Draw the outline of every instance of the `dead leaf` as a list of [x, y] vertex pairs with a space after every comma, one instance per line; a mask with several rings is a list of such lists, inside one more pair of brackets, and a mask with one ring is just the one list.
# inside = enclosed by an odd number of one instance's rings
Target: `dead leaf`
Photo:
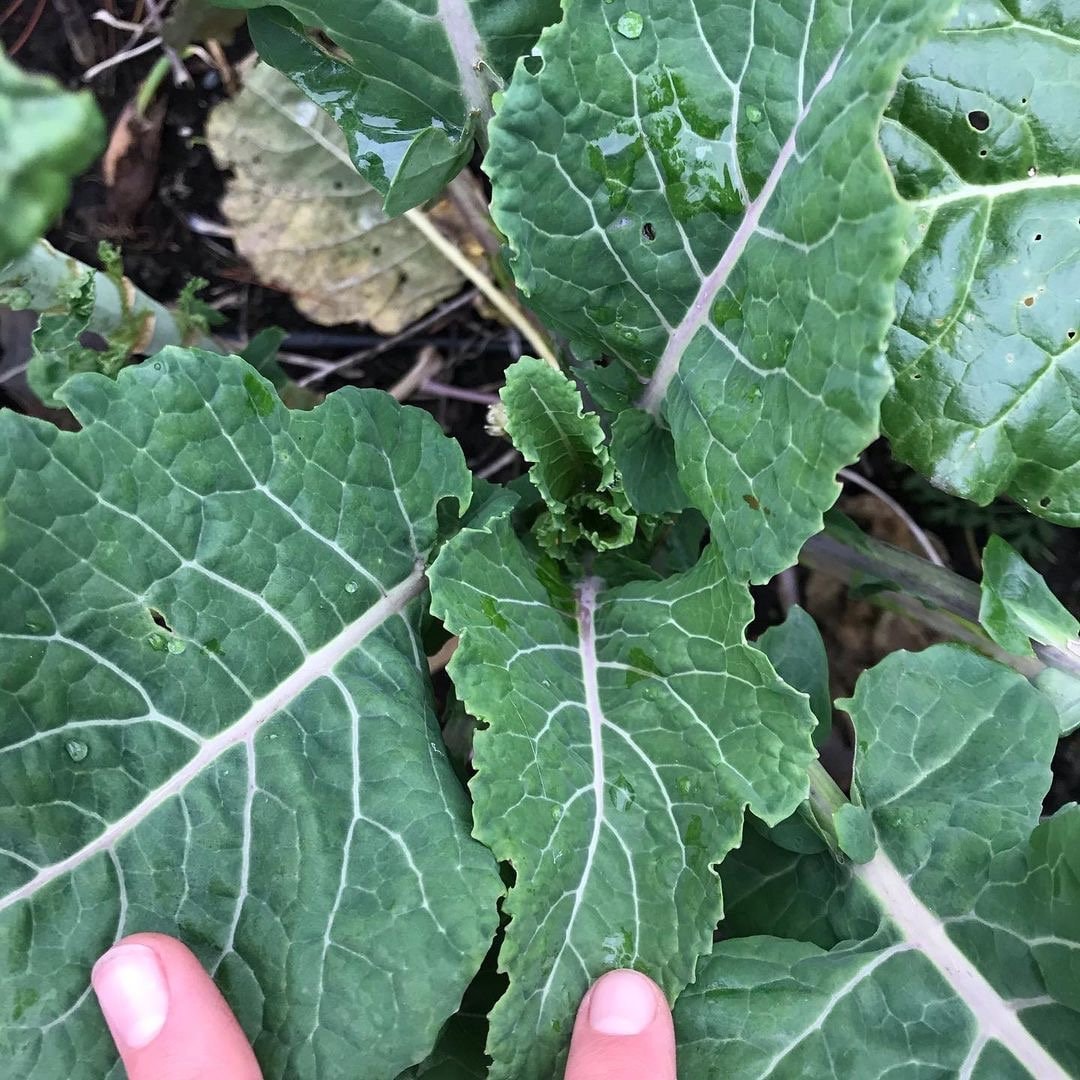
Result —
[[166, 111], [165, 101], [158, 99], [145, 114], [139, 114], [133, 101], [127, 103], [115, 124], [102, 160], [102, 175], [107, 191], [107, 211], [117, 226], [130, 227], [154, 193], [157, 181], [163, 122]]
[[[221, 207], [233, 228], [234, 242], [261, 280], [290, 292], [298, 309], [315, 322], [325, 325], [364, 321], [383, 334], [395, 334], [460, 289], [464, 279], [405, 218], [388, 220], [381, 209], [382, 197], [357, 173], [349, 159], [343, 134], [333, 121], [285, 77], [265, 64], [258, 64], [248, 75], [240, 95], [217, 106], [209, 118], [207, 137], [216, 162], [234, 171]], [[459, 236], [467, 231], [450, 206], [435, 211], [444, 230]]]

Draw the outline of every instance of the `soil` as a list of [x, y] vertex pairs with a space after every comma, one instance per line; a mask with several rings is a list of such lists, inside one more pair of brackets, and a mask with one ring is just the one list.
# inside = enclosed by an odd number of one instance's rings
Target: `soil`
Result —
[[[208, 234], [202, 222], [221, 223], [218, 204], [225, 182], [202, 139], [208, 112], [227, 92], [217, 71], [196, 58], [187, 62], [193, 85], [163, 89], [164, 112], [157, 161], [151, 164], [145, 199], [138, 207], [112, 208], [98, 167], [77, 181], [70, 206], [49, 237], [56, 247], [94, 264], [99, 240], [108, 240], [122, 247], [126, 272], [138, 286], [161, 301], [173, 300], [188, 280], [199, 275], [210, 282], [203, 294], [226, 318], [221, 335], [241, 341], [262, 327], [276, 325], [290, 332], [284, 349], [330, 360], [376, 344], [380, 339], [358, 326], [318, 327], [299, 314], [285, 295], [259, 283], [225, 237]], [[1071, 610], [1080, 613], [1080, 531], [1050, 526], [1001, 501], [990, 516], [935, 491], [891, 457], [884, 439], [867, 450], [857, 468], [895, 498], [937, 539], [948, 564], [978, 581], [978, 555], [992, 526], [1018, 545]], [[440, 381], [489, 392], [501, 385], [503, 368], [517, 355], [515, 334], [466, 306], [367, 362], [350, 382], [387, 388], [411, 367], [421, 346], [434, 345], [446, 362]], [[829, 649], [834, 692], [847, 695], [859, 673], [895, 648], [923, 648], [933, 638], [913, 624], [849, 596], [826, 580], [801, 570], [797, 571], [799, 600], [818, 618]], [[0, 10], [0, 38], [8, 51], [29, 31], [16, 56], [21, 66], [52, 75], [73, 89], [81, 86], [82, 67], [75, 61], [54, 6], [42, 0], [17, 0]], [[413, 401], [431, 410], [447, 432], [459, 440], [473, 469], [484, 470], [505, 455], [506, 443], [484, 432], [485, 406], [442, 398]], [[153, 64], [153, 53], [110, 69], [91, 84], [111, 131]], [[882, 504], [848, 484], [846, 509], [883, 539], [909, 547], [910, 534]], [[1061, 742], [1047, 811], [1080, 796], [1080, 738]], [[841, 780], [850, 769], [851, 739], [845, 717], [839, 716], [828, 751], [830, 766]], [[754, 589], [758, 608], [751, 635], [782, 619], [780, 596], [772, 586]], [[93, 21], [91, 28], [99, 58], [115, 55], [127, 35]], [[42, 414], [29, 396], [0, 383], [0, 403]], [[235, 63], [251, 51], [242, 27], [225, 53]], [[121, 18], [131, 18], [137, 0], [102, 0]], [[29, 324], [8, 322], [0, 347], [14, 348], [11, 326], [28, 341]], [[520, 468], [511, 463], [491, 475], [496, 480], [510, 480]], [[53, 413], [51, 418], [68, 427], [70, 419]], [[328, 379], [326, 391], [342, 384]]]

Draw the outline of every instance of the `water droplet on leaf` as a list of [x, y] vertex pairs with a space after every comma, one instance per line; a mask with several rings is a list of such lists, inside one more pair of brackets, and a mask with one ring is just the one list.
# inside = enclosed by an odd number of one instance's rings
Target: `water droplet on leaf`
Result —
[[345, 591], [349, 594], [353, 594], [357, 592], [358, 588], [357, 582], [350, 580], [345, 585]]
[[752, 123], [759, 123], [765, 117], [761, 109], [754, 105], [748, 105], [746, 111], [747, 119]]
[[169, 653], [174, 654], [179, 654], [184, 652], [186, 648], [186, 644], [184, 641], [174, 638], [170, 638], [166, 643], [166, 648]]
[[617, 20], [616, 28], [621, 35], [629, 39], [638, 39], [643, 32], [644, 20], [640, 13], [633, 11], [627, 11]]
[[168, 642], [165, 635], [159, 632], [155, 632], [148, 635], [146, 640], [148, 645], [153, 649], [160, 652], [168, 650]]
[[89, 750], [87, 744], [78, 740], [68, 740], [65, 744], [65, 750], [72, 761], [79, 762], [83, 760], [87, 757]]

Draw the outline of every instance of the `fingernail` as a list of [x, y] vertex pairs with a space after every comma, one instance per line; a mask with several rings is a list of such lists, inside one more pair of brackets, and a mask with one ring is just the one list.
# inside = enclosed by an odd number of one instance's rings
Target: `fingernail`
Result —
[[657, 1008], [656, 992], [653, 985], [646, 977], [632, 970], [618, 970], [603, 975], [594, 986], [590, 1000], [588, 1017], [590, 1026], [594, 1031], [606, 1035], [627, 1036], [639, 1034], [649, 1026], [655, 1017]]
[[116, 946], [100, 958], [93, 968], [91, 981], [106, 1021], [115, 1038], [129, 1048], [138, 1049], [148, 1045], [160, 1032], [165, 1024], [168, 1008], [168, 991], [164, 972], [154, 951], [147, 946], [131, 943]]

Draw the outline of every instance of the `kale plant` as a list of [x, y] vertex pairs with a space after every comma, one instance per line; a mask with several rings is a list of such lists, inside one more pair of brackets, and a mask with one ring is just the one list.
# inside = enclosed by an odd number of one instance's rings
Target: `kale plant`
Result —
[[[34, 1080], [117, 1075], [86, 981], [94, 957], [133, 930], [162, 930], [184, 938], [214, 974], [271, 1078], [420, 1077], [544, 1080], [561, 1074], [575, 1009], [589, 982], [613, 966], [651, 975], [674, 1004], [683, 1077], [1080, 1077], [1080, 817], [1075, 804], [1040, 820], [1056, 740], [1080, 721], [1078, 624], [1007, 542], [991, 539], [980, 589], [917, 560], [900, 565], [825, 516], [839, 494], [837, 474], [879, 436], [939, 488], [983, 506], [1004, 492], [1034, 516], [1080, 527], [1080, 109], [1080, 2], [1064, 0], [850, 0], [315, 0], [239, 1], [260, 54], [337, 121], [354, 164], [393, 214], [414, 213], [481, 153], [508, 269], [556, 346], [507, 370], [500, 424], [529, 464], [529, 483], [500, 487], [471, 476], [460, 449], [428, 415], [375, 390], [343, 389], [302, 410], [271, 358], [223, 356], [208, 330], [89, 272], [72, 283], [39, 236], [101, 140], [91, 103], [0, 65], [0, 297], [46, 312], [34, 346], [49, 358], [47, 392], [80, 422], [78, 432], [0, 412], [0, 1052], [8, 1074]], [[888, 656], [841, 703], [858, 733], [854, 780], [845, 796], [818, 761], [814, 734], [831, 723], [827, 670], [814, 622], [800, 612], [753, 645], [751, 588], [787, 570], [813, 544], [836, 562], [914, 599], [962, 642]], [[473, 775], [464, 786], [446, 752], [424, 656], [434, 620], [459, 640], [449, 667]], [[504, 981], [484, 1025], [455, 1011], [495, 940]], [[77, 339], [88, 325], [127, 342], [101, 371]]]

